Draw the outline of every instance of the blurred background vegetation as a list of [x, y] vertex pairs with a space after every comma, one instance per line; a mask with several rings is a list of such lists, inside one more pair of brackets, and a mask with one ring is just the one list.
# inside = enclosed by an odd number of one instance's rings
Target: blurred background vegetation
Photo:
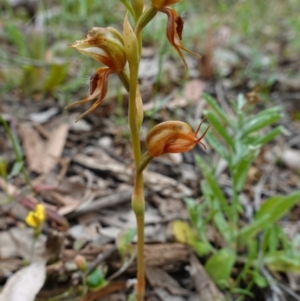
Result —
[[[0, 58], [1, 63], [0, 76], [1, 97], [29, 97], [41, 93], [54, 96], [57, 101], [63, 105], [69, 103], [73, 97], [74, 93], [82, 93], [82, 87], [95, 68], [96, 63], [89, 59], [85, 59], [66, 46], [84, 36], [88, 29], [94, 26], [114, 26], [121, 29], [122, 19], [124, 15], [124, 8], [120, 1], [73, 0], [59, 1], [45, 1], [3, 0], [1, 5], [0, 36], [1, 41]], [[212, 42], [215, 50], [217, 44], [222, 44], [223, 51], [218, 50], [213, 52], [217, 61], [223, 60], [236, 66], [228, 71], [221, 67], [213, 70], [213, 77], [230, 77], [233, 82], [238, 81], [241, 86], [246, 78], [249, 89], [254, 88], [259, 84], [265, 86], [272, 85], [275, 80], [275, 75], [278, 71], [278, 65], [286, 59], [292, 58], [299, 53], [300, 45], [300, 21], [298, 12], [299, 0], [289, 0], [285, 1], [275, 0], [271, 3], [261, 0], [250, 1], [240, 0], [234, 1], [225, 0], [211, 1], [185, 0], [175, 5], [176, 9], [183, 17], [186, 25], [183, 42], [186, 47], [204, 55], [211, 51], [209, 47]], [[158, 54], [163, 57], [174, 53], [170, 46], [164, 42], [166, 17], [161, 13], [146, 29], [144, 35], [144, 43], [149, 46], [153, 46]], [[295, 70], [290, 69], [291, 77]], [[236, 65], [235, 60], [240, 61]]]

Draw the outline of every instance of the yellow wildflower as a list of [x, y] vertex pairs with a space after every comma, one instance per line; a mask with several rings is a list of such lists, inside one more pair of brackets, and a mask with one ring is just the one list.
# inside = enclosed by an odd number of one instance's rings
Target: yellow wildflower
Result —
[[46, 218], [46, 213], [45, 208], [42, 204], [38, 204], [37, 203], [36, 208], [34, 211], [30, 211], [27, 216], [25, 220], [27, 224], [31, 227], [35, 229], [39, 228]]

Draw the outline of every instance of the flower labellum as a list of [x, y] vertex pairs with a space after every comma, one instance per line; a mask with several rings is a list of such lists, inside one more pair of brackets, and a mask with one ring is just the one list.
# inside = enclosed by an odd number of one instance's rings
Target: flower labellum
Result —
[[163, 122], [153, 127], [148, 134], [146, 138], [146, 144], [148, 153], [153, 157], [157, 157], [165, 153], [177, 153], [189, 151], [195, 147], [195, 145], [199, 143], [205, 148], [205, 146], [201, 140], [203, 139], [209, 128], [209, 126], [202, 135], [198, 138], [196, 137], [204, 120], [203, 119], [195, 132], [193, 132], [192, 128], [186, 123], [179, 121], [169, 121]]
[[126, 56], [124, 48], [123, 38], [121, 34], [115, 29], [111, 27], [103, 28], [98, 27], [94, 27], [90, 30], [89, 30], [85, 38], [81, 40], [78, 40], [69, 46], [86, 55], [102, 63], [110, 68], [116, 72], [122, 71], [126, 63]]

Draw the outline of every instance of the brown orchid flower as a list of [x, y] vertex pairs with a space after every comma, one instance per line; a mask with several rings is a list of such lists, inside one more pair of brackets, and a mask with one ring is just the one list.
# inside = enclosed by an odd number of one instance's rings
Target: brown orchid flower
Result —
[[74, 105], [85, 103], [96, 99], [91, 108], [78, 117], [77, 121], [82, 118], [95, 109], [103, 100], [107, 94], [108, 84], [108, 76], [113, 73], [119, 73], [123, 71], [126, 63], [126, 57], [122, 35], [116, 30], [110, 27], [104, 28], [94, 27], [89, 31], [84, 39], [77, 41], [69, 46], [107, 66], [98, 68], [93, 76], [91, 76], [89, 86], [89, 95], [85, 98], [66, 107], [68, 108]]
[[188, 151], [192, 149], [199, 143], [205, 148], [205, 144], [201, 141], [204, 137], [208, 131], [209, 127], [207, 128], [201, 136], [197, 138], [197, 135], [204, 120], [203, 119], [196, 130], [197, 131], [193, 131], [191, 127], [186, 123], [179, 121], [169, 121], [163, 122], [153, 127], [148, 134], [146, 138], [146, 142], [147, 150], [151, 157], [157, 157], [165, 153], [179, 153]]
[[181, 50], [183, 50], [195, 56], [200, 57], [199, 55], [187, 49], [183, 46], [181, 42], [182, 38], [182, 34], [184, 26], [184, 21], [177, 13], [173, 8], [167, 7], [182, 0], [152, 0], [152, 6], [157, 10], [166, 14], [168, 18], [166, 32], [167, 37], [170, 43], [175, 49], [180, 56], [185, 66], [187, 67], [187, 64]]

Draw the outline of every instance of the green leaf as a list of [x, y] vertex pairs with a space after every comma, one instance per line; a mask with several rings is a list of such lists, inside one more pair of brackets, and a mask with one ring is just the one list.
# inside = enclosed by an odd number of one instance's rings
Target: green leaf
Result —
[[257, 131], [265, 127], [270, 125], [278, 120], [282, 117], [282, 115], [280, 107], [272, 107], [274, 108], [267, 109], [260, 113], [256, 115], [247, 121], [243, 129], [243, 136], [246, 136], [255, 131]]
[[265, 228], [265, 233], [263, 241], [263, 250], [267, 251], [270, 254], [276, 252], [280, 245], [280, 228], [278, 225], [270, 224]]
[[273, 223], [277, 221], [287, 213], [290, 208], [300, 201], [300, 190], [287, 196], [275, 196], [270, 198], [264, 202], [259, 210], [256, 215], [254, 220], [251, 224], [246, 226], [239, 232], [238, 236], [242, 244], [243, 243], [255, 235], [262, 230], [271, 223]]
[[23, 155], [22, 150], [19, 139], [18, 138], [15, 134], [11, 133], [11, 132], [9, 129], [10, 135], [9, 134], [11, 141], [13, 145], [14, 154], [15, 154], [17, 161], [23, 161]]
[[283, 133], [284, 126], [279, 126], [277, 127], [261, 137], [257, 138], [254, 142], [253, 140], [253, 145], [262, 145], [266, 144], [271, 141], [279, 135]]
[[16, 157], [16, 161], [22, 161], [23, 159], [22, 150], [18, 137], [14, 134], [12, 132], [8, 124], [1, 114], [0, 115], [0, 122], [2, 123], [6, 133], [8, 136], [13, 146], [13, 150]]
[[16, 161], [13, 165], [13, 167], [11, 171], [9, 176], [12, 177], [13, 177], [19, 174], [21, 171], [24, 165], [24, 162], [22, 161]]
[[86, 284], [90, 290], [95, 291], [96, 291], [102, 288], [108, 284], [108, 282], [105, 278], [105, 276], [103, 272], [100, 268], [96, 268], [88, 275], [86, 280]]
[[171, 222], [170, 227], [171, 230], [174, 237], [176, 241], [185, 244], [189, 244], [187, 245], [193, 246], [197, 238], [193, 230], [186, 222], [179, 220], [175, 220]]
[[189, 213], [189, 217], [193, 226], [197, 228], [198, 220], [199, 219], [201, 218], [199, 214], [199, 205], [195, 199], [189, 198], [185, 198], [184, 201], [187, 207]]
[[210, 276], [215, 282], [218, 285], [222, 288], [227, 287], [229, 284], [229, 278], [236, 259], [236, 256], [234, 252], [230, 250], [226, 249], [221, 249], [210, 257], [207, 261], [205, 265], [205, 268], [207, 272]]
[[266, 200], [261, 206], [257, 213], [255, 218], [258, 219], [266, 215], [269, 215], [269, 223], [274, 222], [280, 220], [280, 218], [284, 216], [292, 207], [300, 201], [300, 191], [296, 191], [296, 192], [290, 194], [286, 196], [274, 196]]
[[215, 178], [211, 172], [210, 168], [204, 161], [200, 156], [196, 155], [195, 157], [198, 165], [200, 169], [203, 173], [205, 177], [205, 178], [209, 185], [214, 196], [219, 202], [223, 208], [224, 212], [230, 213], [230, 208], [228, 203]]
[[279, 251], [276, 253], [271, 255], [267, 255], [264, 257], [264, 261], [267, 266], [270, 270], [281, 272], [291, 272], [300, 273], [300, 253], [292, 254], [283, 251]]
[[210, 253], [212, 249], [210, 245], [207, 243], [202, 241], [198, 241], [198, 240], [194, 242], [192, 247], [197, 255], [201, 257], [206, 255]]
[[232, 293], [236, 294], [240, 294], [248, 296], [252, 298], [253, 299], [255, 297], [254, 294], [249, 291], [249, 290], [236, 287], [234, 287], [229, 291]]
[[229, 246], [235, 243], [236, 242], [232, 239], [234, 233], [228, 223], [224, 216], [224, 215], [220, 209], [219, 207], [218, 210], [213, 211], [213, 221], [215, 225], [226, 242]]
[[267, 287], [268, 283], [265, 277], [262, 275], [256, 270], [254, 270], [252, 274], [253, 280], [254, 282], [258, 287], [263, 288]]
[[11, 43], [13, 43], [17, 50], [20, 56], [26, 57], [30, 56], [29, 55], [26, 42], [25, 37], [16, 25], [12, 23], [9, 23], [5, 25], [5, 29], [9, 40], [10, 40]]
[[137, 301], [136, 296], [136, 294], [134, 293], [133, 293], [129, 294], [129, 296], [127, 297], [127, 301]]
[[234, 149], [234, 144], [233, 140], [228, 133], [224, 125], [224, 124], [221, 123], [218, 118], [214, 113], [210, 111], [211, 112], [207, 112], [206, 116], [209, 122], [214, 129], [215, 130], [218, 132], [225, 141], [231, 148], [232, 149]]
[[133, 239], [136, 234], [136, 229], [128, 229], [123, 232], [120, 233], [117, 237], [115, 242], [118, 250], [121, 256], [124, 257], [126, 254], [131, 252], [132, 251], [132, 247], [131, 244]]
[[218, 154], [228, 162], [230, 161], [230, 159], [227, 151], [224, 147], [215, 136], [212, 132], [208, 131], [205, 137], [205, 138], [208, 142]]
[[2, 157], [0, 157], [0, 177], [6, 178], [7, 176], [7, 162], [4, 161]]
[[244, 187], [245, 182], [249, 171], [249, 169], [252, 163], [252, 161], [249, 157], [245, 156], [241, 158], [241, 159], [235, 167], [233, 171], [233, 175], [234, 185], [235, 186], [237, 191], [240, 192]]
[[251, 222], [252, 223], [244, 227], [239, 231], [238, 235], [238, 239], [242, 245], [243, 244], [244, 244], [251, 238], [268, 225], [269, 221], [269, 214], [267, 214]]
[[130, 4], [125, 0], [120, 0], [132, 16], [134, 17], [134, 12]]
[[209, 95], [205, 93], [204, 92], [203, 96], [206, 101], [212, 108], [222, 120], [226, 122], [228, 125], [232, 125], [232, 122], [228, 117], [217, 103], [216, 100]]
[[246, 100], [244, 94], [240, 93], [239, 93], [237, 97], [237, 107], [238, 111], [241, 111], [244, 107], [246, 103]]
[[60, 84], [62, 83], [65, 78], [66, 78], [68, 65], [65, 63], [61, 63], [63, 64], [52, 64], [50, 69], [50, 73], [48, 77], [45, 81], [44, 86], [45, 91], [49, 92], [50, 91], [51, 91]]

